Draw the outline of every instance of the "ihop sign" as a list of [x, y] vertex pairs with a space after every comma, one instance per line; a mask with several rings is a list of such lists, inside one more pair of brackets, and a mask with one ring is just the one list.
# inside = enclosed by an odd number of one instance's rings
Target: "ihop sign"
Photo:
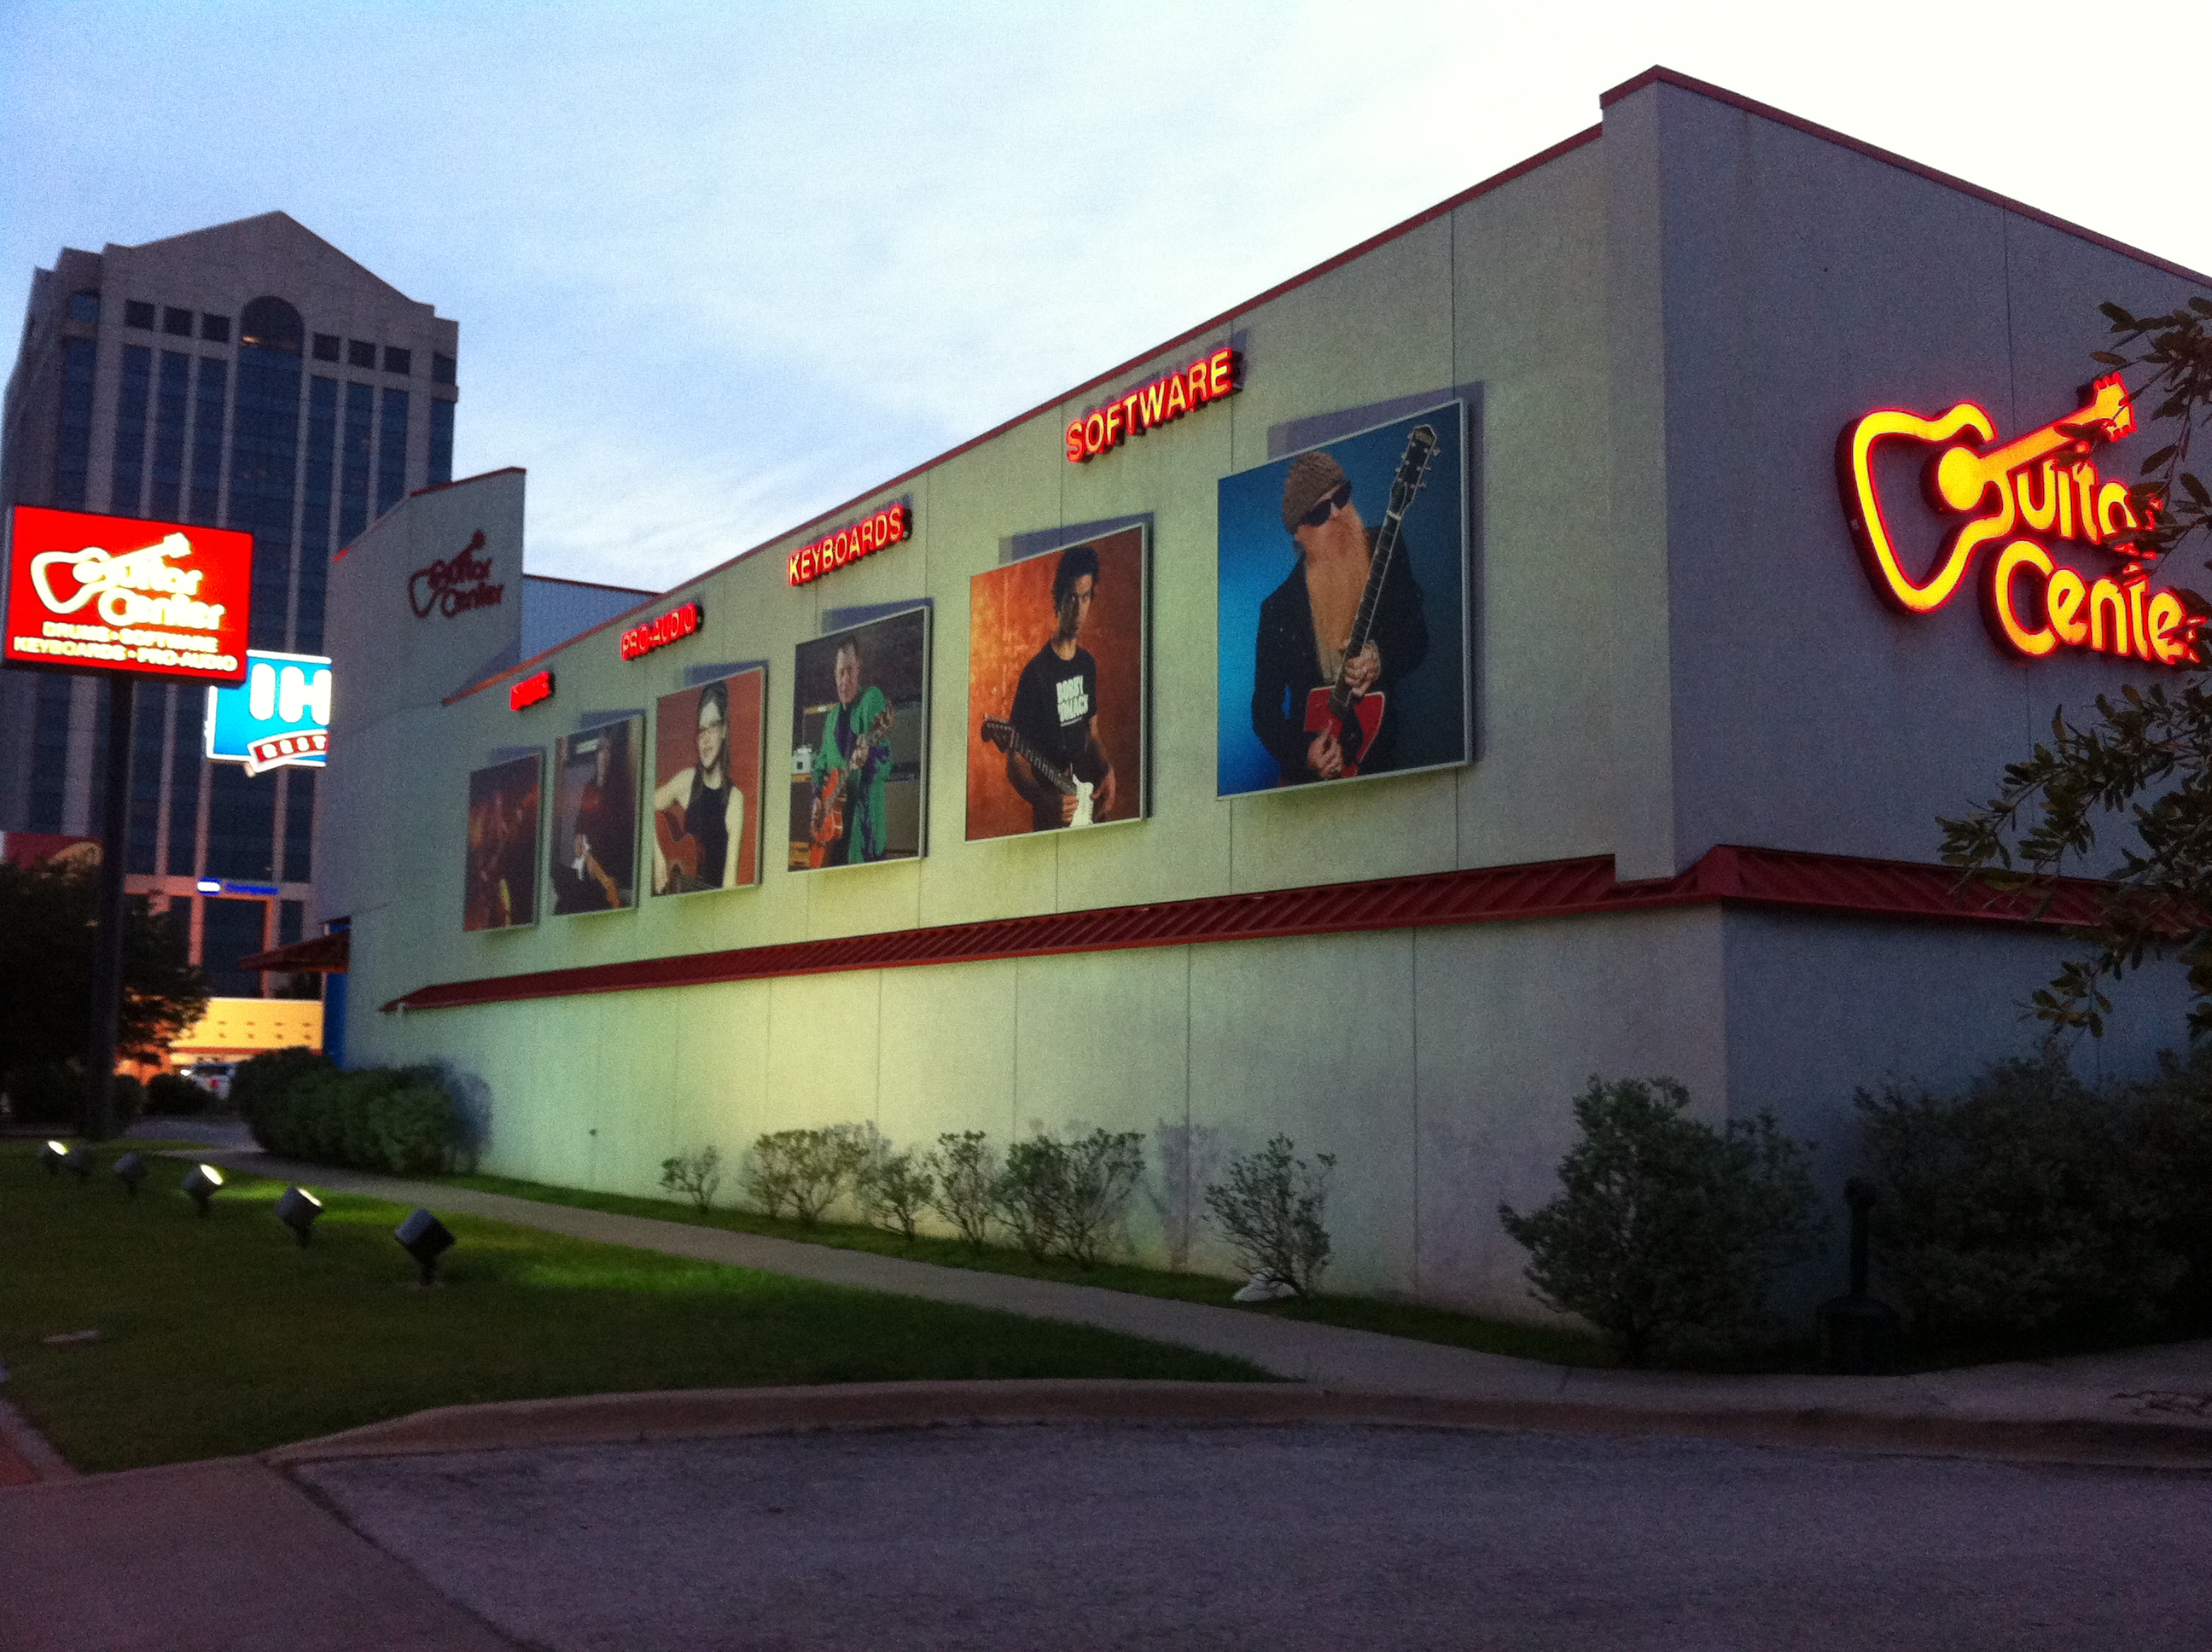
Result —
[[241, 762], [250, 775], [287, 765], [317, 767], [325, 766], [331, 710], [331, 662], [328, 658], [248, 651], [246, 682], [241, 687], [210, 689], [205, 726], [206, 754], [211, 761]]

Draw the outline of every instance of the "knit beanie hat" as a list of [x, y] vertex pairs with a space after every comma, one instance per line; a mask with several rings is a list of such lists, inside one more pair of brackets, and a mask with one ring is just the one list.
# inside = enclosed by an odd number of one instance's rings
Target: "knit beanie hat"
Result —
[[1343, 469], [1328, 452], [1316, 451], [1302, 453], [1292, 461], [1286, 476], [1282, 507], [1283, 524], [1293, 535], [1304, 517], [1321, 500], [1348, 480]]

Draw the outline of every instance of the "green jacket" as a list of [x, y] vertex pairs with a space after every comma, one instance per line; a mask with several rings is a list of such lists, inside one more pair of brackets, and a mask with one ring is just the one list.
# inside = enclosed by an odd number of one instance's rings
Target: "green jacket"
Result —
[[[830, 865], [880, 860], [885, 853], [885, 784], [890, 763], [887, 742], [880, 740], [870, 749], [861, 771], [845, 791], [843, 839], [830, 848]], [[873, 722], [888, 709], [889, 703], [880, 689], [872, 685], [861, 689], [850, 709], [839, 705], [824, 720], [821, 738], [814, 752], [811, 774], [817, 795], [829, 781], [831, 771], [846, 767], [845, 748], [861, 740]]]

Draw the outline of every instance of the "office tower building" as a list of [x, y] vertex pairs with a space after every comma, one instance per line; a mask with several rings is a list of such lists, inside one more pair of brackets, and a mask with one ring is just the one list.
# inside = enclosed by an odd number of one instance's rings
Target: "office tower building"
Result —
[[[6, 501], [246, 529], [256, 538], [250, 646], [311, 655], [322, 653], [325, 583], [331, 556], [410, 492], [452, 478], [458, 325], [407, 296], [280, 211], [139, 245], [61, 252], [52, 268], [35, 271], [16, 364], [7, 385], [0, 483]], [[204, 756], [204, 689], [166, 685], [141, 687], [134, 725], [126, 871], [128, 890], [188, 912], [193, 955], [222, 998], [277, 997], [294, 984], [235, 969], [237, 958], [299, 938], [309, 900], [318, 772], [297, 766], [258, 774]], [[0, 831], [89, 835], [99, 829], [106, 692], [93, 677], [0, 671]]]

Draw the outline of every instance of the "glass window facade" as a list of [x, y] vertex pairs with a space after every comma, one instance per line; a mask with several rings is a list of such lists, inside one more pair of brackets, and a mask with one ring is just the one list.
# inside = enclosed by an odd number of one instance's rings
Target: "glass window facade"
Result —
[[204, 313], [201, 318], [201, 337], [205, 341], [217, 343], [228, 343], [230, 336], [230, 319], [227, 316]]
[[141, 503], [153, 373], [153, 350], [148, 346], [131, 345], [124, 348], [113, 443], [109, 509], [112, 513], [130, 516], [143, 515]]
[[431, 380], [435, 384], [450, 386], [456, 384], [457, 364], [454, 357], [434, 352], [432, 356]]
[[350, 340], [348, 344], [347, 365], [356, 368], [374, 369], [377, 360], [377, 347], [372, 341]]
[[171, 307], [164, 308], [162, 330], [166, 334], [188, 338], [192, 336], [193, 313], [190, 309]]
[[370, 449], [374, 392], [368, 385], [349, 383], [345, 387], [337, 540], [341, 547], [351, 543], [367, 526]]
[[59, 437], [55, 483], [56, 503], [61, 509], [86, 509], [96, 346], [93, 340], [71, 338], [63, 341], [63, 367]]
[[156, 308], [152, 303], [137, 301], [127, 301], [125, 308], [125, 325], [129, 328], [150, 331], [155, 325]]
[[175, 878], [197, 874], [197, 829], [200, 785], [205, 763], [202, 756], [205, 700], [204, 691], [186, 689], [179, 707], [177, 737], [170, 750], [171, 795], [166, 873]]
[[332, 380], [317, 377], [310, 379], [307, 428], [307, 444], [300, 541], [300, 574], [295, 633], [295, 647], [303, 653], [321, 652], [325, 597], [331, 550], [330, 532], [337, 440], [337, 384]]
[[452, 480], [454, 422], [454, 403], [434, 399], [429, 404], [429, 437], [428, 482], [434, 485], [447, 483]]
[[387, 389], [382, 392], [377, 474], [376, 513], [380, 516], [399, 501], [405, 492], [406, 444], [410, 397], [407, 392]]
[[312, 353], [313, 360], [336, 363], [341, 357], [341, 338], [337, 336], [315, 332], [312, 338]]
[[85, 291], [72, 294], [69, 301], [69, 313], [70, 320], [92, 324], [99, 322], [100, 310], [100, 301], [98, 292]]
[[164, 519], [176, 519], [180, 511], [189, 392], [190, 357], [180, 352], [161, 351], [155, 387], [151, 477], [148, 515]]
[[318, 775], [312, 768], [290, 769], [285, 812], [283, 880], [293, 882], [311, 882], [312, 831]]
[[228, 997], [260, 997], [260, 973], [237, 969], [236, 960], [265, 951], [264, 939], [268, 902], [255, 898], [207, 897], [204, 900], [203, 937], [204, 970], [216, 995]]
[[383, 350], [383, 367], [386, 373], [404, 375], [411, 374], [411, 353], [410, 349], [386, 345]]
[[210, 791], [206, 874], [214, 878], [271, 882], [275, 877], [276, 776], [269, 773], [248, 777], [242, 765], [229, 763], [208, 764]]
[[71, 677], [55, 673], [40, 674], [36, 686], [27, 814], [27, 829], [35, 832], [59, 832], [62, 829], [65, 775], [69, 743], [69, 721]]
[[191, 482], [189, 520], [197, 523], [215, 524], [220, 499], [225, 415], [228, 386], [228, 362], [202, 357], [196, 371], [193, 422]]
[[301, 366], [298, 355], [242, 344], [238, 355], [239, 379], [231, 444], [229, 526], [252, 531], [255, 538], [251, 647], [282, 649], [285, 644], [291, 562], [293, 515], [298, 457]]

